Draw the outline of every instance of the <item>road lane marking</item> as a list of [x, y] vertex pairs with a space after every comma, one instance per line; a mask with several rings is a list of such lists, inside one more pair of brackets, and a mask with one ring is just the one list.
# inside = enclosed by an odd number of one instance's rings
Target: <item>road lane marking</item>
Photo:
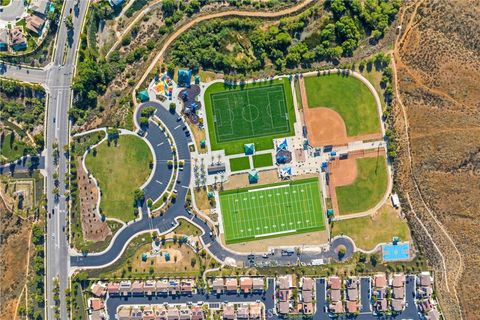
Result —
[[158, 180], [156, 180], [156, 182], [162, 185], [164, 183]]
[[177, 126], [173, 129], [175, 130], [180, 127], [182, 126], [180, 125]]
[[164, 144], [164, 142], [160, 142], [162, 143], [157, 144], [157, 146], [160, 146]]

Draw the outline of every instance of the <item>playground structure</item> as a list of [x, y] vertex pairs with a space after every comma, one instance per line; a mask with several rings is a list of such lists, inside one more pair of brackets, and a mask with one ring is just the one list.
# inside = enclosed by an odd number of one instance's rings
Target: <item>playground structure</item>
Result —
[[162, 95], [166, 97], [171, 100], [172, 98], [173, 87], [174, 85], [173, 79], [169, 76], [167, 72], [166, 72], [154, 76], [154, 84], [153, 89], [156, 95]]

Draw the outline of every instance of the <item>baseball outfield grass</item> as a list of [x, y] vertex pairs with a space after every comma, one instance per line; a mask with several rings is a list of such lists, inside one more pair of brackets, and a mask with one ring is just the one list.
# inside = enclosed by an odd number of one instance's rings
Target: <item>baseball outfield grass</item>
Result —
[[387, 174], [386, 161], [385, 156], [381, 156], [377, 157], [365, 158], [356, 159], [357, 167], [357, 175], [356, 179], [352, 184], [343, 186], [336, 187], [337, 198], [340, 214], [346, 214], [362, 212], [372, 208], [382, 199], [386, 191], [388, 182]]
[[374, 97], [366, 85], [354, 77], [335, 74], [330, 75], [310, 76], [304, 78], [309, 108], [320, 107], [330, 108], [338, 112], [345, 122], [348, 136], [353, 136], [376, 133], [380, 133], [380, 123], [377, 108]]

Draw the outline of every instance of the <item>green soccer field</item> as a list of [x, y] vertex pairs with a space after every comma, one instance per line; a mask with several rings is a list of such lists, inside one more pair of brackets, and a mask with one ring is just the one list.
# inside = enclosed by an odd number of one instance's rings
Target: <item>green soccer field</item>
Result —
[[227, 87], [222, 83], [214, 83], [207, 88], [205, 95], [205, 103], [211, 147], [215, 150], [224, 149], [227, 154], [243, 153], [243, 144], [248, 143], [255, 143], [257, 151], [273, 148], [273, 138], [288, 136], [294, 133], [295, 112], [293, 108], [293, 100], [289, 80], [285, 78], [262, 83], [249, 84], [235, 87]]
[[324, 216], [321, 201], [321, 196], [318, 179], [314, 178], [245, 189], [231, 190], [220, 193], [220, 204], [222, 215], [225, 238], [227, 244], [297, 233], [325, 230]]

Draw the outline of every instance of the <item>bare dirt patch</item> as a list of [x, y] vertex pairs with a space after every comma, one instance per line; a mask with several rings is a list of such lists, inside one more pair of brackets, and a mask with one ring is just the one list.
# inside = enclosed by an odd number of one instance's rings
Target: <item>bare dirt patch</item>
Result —
[[31, 229], [31, 223], [27, 220], [22, 219], [10, 213], [4, 205], [3, 201], [0, 200], [0, 233], [2, 236], [0, 239], [0, 254], [1, 258], [0, 269], [0, 304], [2, 307], [0, 313], [0, 319], [14, 319], [17, 301], [25, 284], [26, 278], [26, 269], [28, 258], [26, 249], [28, 245], [29, 237]]
[[83, 237], [85, 241], [99, 242], [105, 240], [111, 233], [107, 223], [102, 221], [95, 210], [98, 202], [99, 191], [94, 182], [85, 172], [81, 160], [80, 156], [77, 160], [77, 171], [80, 205], [81, 221]]
[[348, 144], [350, 142], [363, 140], [364, 141], [378, 139], [382, 137], [379, 133], [355, 136], [348, 137], [345, 123], [340, 114], [332, 109], [319, 106], [309, 106], [307, 96], [304, 79], [300, 77], [299, 85], [302, 104], [302, 108], [305, 124], [307, 128], [309, 142], [312, 147], [321, 147], [327, 145], [339, 146]]
[[235, 244], [227, 245], [227, 249], [228, 248], [235, 251], [246, 253], [257, 252], [267, 252], [271, 247], [290, 246], [301, 246], [308, 245], [306, 246], [315, 245], [320, 246], [328, 243], [329, 238], [328, 231], [318, 231], [316, 232], [304, 233], [273, 238], [239, 243]]
[[[477, 18], [480, 13], [474, 1], [456, 1], [440, 0], [420, 2], [414, 18], [410, 21], [410, 13], [406, 17], [403, 30], [404, 40], [399, 41], [395, 62], [397, 67], [399, 95], [404, 105], [408, 123], [404, 122], [401, 108], [397, 110], [396, 125], [403, 141], [406, 124], [411, 139], [402, 143], [396, 170], [401, 191], [409, 195], [415, 214], [426, 226], [443, 255], [439, 254], [428, 238], [422, 236], [421, 228], [409, 212], [414, 237], [424, 248], [430, 262], [437, 270], [437, 291], [445, 319], [460, 319], [460, 311], [465, 319], [478, 319], [478, 309], [480, 298], [477, 284], [480, 280], [480, 263], [478, 251], [480, 244], [478, 211], [480, 212], [480, 141], [480, 92], [478, 88], [480, 77], [478, 70], [480, 63], [478, 52], [480, 22]], [[444, 267], [448, 278], [442, 276]], [[445, 233], [436, 220], [444, 226]], [[407, 152], [410, 143], [411, 154]], [[416, 11], [412, 5], [410, 11]], [[451, 236], [453, 243], [446, 236]]]
[[[271, 170], [259, 171], [259, 182], [254, 185], [250, 184], [248, 180], [248, 173], [239, 174], [231, 175], [229, 178], [228, 182], [224, 183], [224, 190], [229, 190], [248, 187], [265, 185], [275, 183], [282, 182], [286, 182], [278, 177], [278, 172], [275, 168]], [[318, 175], [312, 174], [305, 174], [293, 177], [292, 176], [292, 180], [299, 180], [315, 177]]]
[[[330, 144], [336, 145], [341, 144], [346, 144], [348, 141], [345, 124], [341, 116], [335, 111], [331, 109], [319, 107], [320, 108], [310, 108], [308, 107], [303, 109], [305, 116], [305, 121], [307, 128], [308, 136], [310, 144], [314, 147], [319, 147]], [[305, 104], [304, 100], [303, 104]]]
[[356, 159], [362, 158], [375, 157], [385, 155], [385, 151], [382, 149], [374, 150], [365, 150], [353, 152], [349, 152], [347, 159], [341, 159], [337, 156], [334, 160], [330, 162], [329, 167], [330, 176], [328, 185], [329, 189], [329, 193], [335, 216], [336, 215], [340, 214], [337, 198], [336, 191], [336, 187], [341, 186], [352, 184], [355, 180], [357, 176], [357, 168]]

